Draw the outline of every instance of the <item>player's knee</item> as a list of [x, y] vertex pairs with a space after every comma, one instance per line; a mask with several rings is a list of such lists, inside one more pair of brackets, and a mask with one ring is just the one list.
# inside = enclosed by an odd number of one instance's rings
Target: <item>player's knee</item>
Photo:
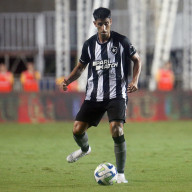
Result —
[[82, 134], [81, 125], [79, 122], [75, 121], [74, 124], [73, 130], [73, 134], [78, 135]]
[[88, 127], [88, 125], [87, 124], [83, 122], [75, 121], [74, 124], [73, 130], [73, 134], [78, 135], [80, 135], [84, 133]]
[[118, 137], [124, 134], [123, 132], [123, 128], [122, 123], [120, 123], [112, 122], [110, 128], [111, 126], [111, 131], [112, 137]]

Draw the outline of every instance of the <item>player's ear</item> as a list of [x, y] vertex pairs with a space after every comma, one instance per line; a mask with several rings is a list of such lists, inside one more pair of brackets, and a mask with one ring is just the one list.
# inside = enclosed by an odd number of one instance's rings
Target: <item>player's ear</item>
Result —
[[110, 25], [112, 25], [112, 19], [110, 17]]
[[96, 28], [96, 21], [93, 21], [93, 22]]

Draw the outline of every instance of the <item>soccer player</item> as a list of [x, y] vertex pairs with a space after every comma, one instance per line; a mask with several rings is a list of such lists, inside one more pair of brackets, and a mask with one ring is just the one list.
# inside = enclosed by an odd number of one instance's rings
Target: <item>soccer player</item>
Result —
[[[138, 54], [128, 38], [111, 30], [112, 19], [111, 18], [111, 10], [101, 7], [93, 11], [94, 20], [94, 24], [98, 31], [98, 33], [94, 35], [85, 42], [82, 49], [82, 53], [78, 63], [68, 77], [62, 83], [63, 90], [66, 91], [69, 84], [79, 78], [83, 71], [88, 65], [88, 75], [86, 91], [86, 96], [81, 108], [76, 117], [73, 129], [73, 137], [80, 149], [72, 153], [67, 157], [67, 161], [71, 163], [75, 162], [84, 156], [89, 154], [91, 152], [91, 148], [88, 143], [88, 138], [87, 131], [89, 127], [98, 125], [105, 112], [107, 112], [111, 134], [114, 141], [114, 149], [116, 160], [116, 164], [118, 175], [117, 183], [128, 183], [125, 177], [124, 172], [126, 157], [126, 144], [124, 136], [123, 127], [126, 117], [126, 107], [128, 99], [127, 93], [135, 92], [138, 88], [138, 81], [141, 69], [141, 62]], [[133, 62], [133, 76], [132, 80], [128, 85], [128, 71], [131, 59]]]

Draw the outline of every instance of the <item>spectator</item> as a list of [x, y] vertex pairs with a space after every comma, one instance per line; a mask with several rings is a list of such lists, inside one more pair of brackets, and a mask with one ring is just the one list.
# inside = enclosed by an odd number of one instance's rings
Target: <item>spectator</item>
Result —
[[21, 83], [24, 91], [29, 92], [38, 92], [39, 90], [39, 86], [40, 74], [39, 72], [35, 70], [34, 65], [32, 62], [27, 62], [27, 70], [21, 73]]
[[158, 90], [163, 91], [169, 91], [173, 90], [174, 86], [174, 81], [175, 79], [174, 74], [172, 70], [172, 66], [171, 62], [167, 62], [158, 72], [156, 78], [157, 82], [157, 86]]
[[8, 93], [12, 91], [13, 84], [14, 80], [13, 75], [11, 72], [7, 71], [6, 65], [4, 63], [0, 63], [0, 92], [3, 92]]

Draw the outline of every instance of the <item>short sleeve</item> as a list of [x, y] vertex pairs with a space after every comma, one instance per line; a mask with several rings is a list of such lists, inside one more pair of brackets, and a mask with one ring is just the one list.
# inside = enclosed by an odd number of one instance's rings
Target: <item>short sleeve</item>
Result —
[[88, 42], [86, 41], [83, 46], [81, 56], [79, 60], [79, 62], [85, 65], [89, 63], [90, 61], [90, 59], [88, 51]]
[[136, 49], [135, 48], [131, 43], [130, 41], [126, 36], [123, 41], [123, 44], [125, 49], [125, 53], [129, 55], [127, 56], [130, 58], [136, 53]]

